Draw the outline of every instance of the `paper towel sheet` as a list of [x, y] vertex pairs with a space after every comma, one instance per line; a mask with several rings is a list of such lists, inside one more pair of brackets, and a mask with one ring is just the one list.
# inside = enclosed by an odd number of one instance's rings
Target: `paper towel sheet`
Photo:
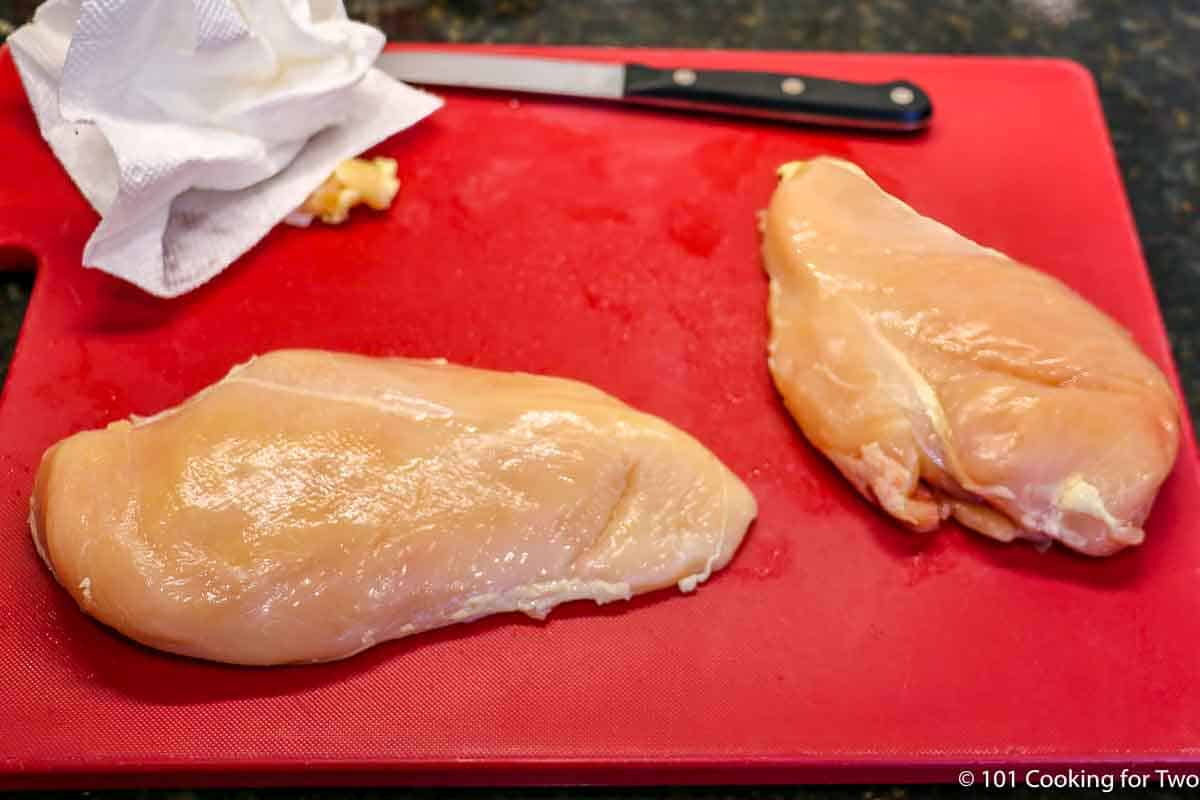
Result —
[[8, 41], [42, 133], [78, 187], [103, 218], [82, 252], [83, 263], [121, 277], [158, 296], [178, 296], [208, 281], [250, 248], [299, 205], [338, 164], [421, 120], [442, 105], [438, 98], [395, 81], [371, 66], [385, 43], [381, 32], [347, 18], [341, 0], [48, 0]]

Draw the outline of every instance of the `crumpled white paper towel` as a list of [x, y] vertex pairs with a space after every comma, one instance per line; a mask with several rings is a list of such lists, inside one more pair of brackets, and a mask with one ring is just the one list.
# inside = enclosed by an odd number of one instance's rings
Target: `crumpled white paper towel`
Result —
[[49, 0], [7, 40], [43, 134], [79, 189], [103, 217], [83, 251], [83, 262], [129, 281], [157, 296], [174, 297], [191, 290], [218, 274], [304, 201], [338, 164], [427, 116], [441, 105], [440, 99], [397, 82], [371, 66], [384, 45], [384, 36], [376, 29], [347, 19], [342, 0]]

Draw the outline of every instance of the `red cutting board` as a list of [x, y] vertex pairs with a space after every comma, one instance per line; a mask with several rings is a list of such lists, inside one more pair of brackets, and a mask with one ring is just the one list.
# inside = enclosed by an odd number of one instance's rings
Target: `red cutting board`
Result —
[[[1090, 76], [1063, 61], [787, 53], [546, 50], [524, 52], [690, 66], [804, 72], [870, 81], [906, 77], [926, 87], [937, 106], [932, 130], [911, 139], [833, 132], [579, 102], [452, 91], [438, 114], [377, 149], [399, 161], [404, 185], [391, 211], [358, 213], [346, 227], [277, 230], [219, 278], [184, 298], [164, 302], [79, 264], [82, 246], [97, 220], [41, 141], [7, 54], [0, 54], [0, 245], [34, 254], [37, 282], [0, 408], [0, 564], [0, 774], [11, 785], [417, 782], [633, 782], [952, 779], [963, 764], [1054, 765], [1097, 769], [1125, 764], [1200, 763], [1200, 548], [1196, 451], [1188, 424], [1178, 466], [1160, 494], [1143, 547], [1105, 561], [994, 543], [950, 526], [934, 537], [909, 534], [869, 507], [801, 437], [774, 393], [765, 364], [766, 292], [755, 225], [781, 162], [826, 152], [853, 159], [905, 201], [974, 238], [1060, 277], [1127, 326], [1153, 359], [1170, 372], [1170, 355]], [[284, 346], [425, 357], [584, 379], [691, 432], [719, 455], [757, 495], [761, 514], [731, 565], [689, 597], [672, 590], [601, 608], [576, 602], [538, 623], [513, 614], [381, 646], [340, 664], [274, 669], [235, 668], [168, 656], [135, 645], [83, 616], [38, 561], [25, 524], [33, 471], [42, 451], [60, 437], [134, 413], [150, 414], [182, 400], [251, 355]]]

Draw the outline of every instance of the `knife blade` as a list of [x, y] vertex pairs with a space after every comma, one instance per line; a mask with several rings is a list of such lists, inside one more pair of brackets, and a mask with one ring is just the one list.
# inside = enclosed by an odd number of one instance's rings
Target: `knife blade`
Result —
[[929, 125], [933, 105], [923, 89], [906, 80], [877, 83], [858, 83], [805, 75], [741, 71], [654, 67], [633, 63], [626, 64], [511, 56], [419, 51], [391, 51], [383, 53], [375, 65], [395, 78], [415, 84], [570, 96], [773, 119], [799, 123], [898, 131], [916, 131]]

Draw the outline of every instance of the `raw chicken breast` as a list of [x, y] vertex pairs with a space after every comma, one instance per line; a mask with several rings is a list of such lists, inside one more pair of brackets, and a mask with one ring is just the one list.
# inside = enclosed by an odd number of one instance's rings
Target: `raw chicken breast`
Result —
[[786, 404], [809, 440], [828, 456], [861, 493], [913, 529], [928, 532], [949, 516], [997, 540], [1056, 540], [1087, 555], [1106, 555], [1143, 541], [1142, 523], [1176, 456], [1179, 433], [1178, 400], [1160, 370], [1140, 352], [1127, 332], [1060, 282], [967, 239], [885, 193], [857, 165], [826, 157], [786, 165], [763, 222], [765, 266], [770, 276], [770, 370]]
[[259, 665], [341, 659], [382, 641], [514, 609], [541, 619], [557, 603], [584, 598], [603, 603], [675, 584], [687, 592], [730, 561], [757, 509], [746, 487], [698, 442], [660, 419], [636, 411], [593, 387], [569, 380], [467, 368], [438, 361], [380, 359], [315, 351], [279, 351], [252, 360], [175, 409], [71, 436], [49, 449], [41, 463], [32, 500], [31, 526], [40, 554], [83, 610], [141, 643], [176, 653], [234, 663]]

